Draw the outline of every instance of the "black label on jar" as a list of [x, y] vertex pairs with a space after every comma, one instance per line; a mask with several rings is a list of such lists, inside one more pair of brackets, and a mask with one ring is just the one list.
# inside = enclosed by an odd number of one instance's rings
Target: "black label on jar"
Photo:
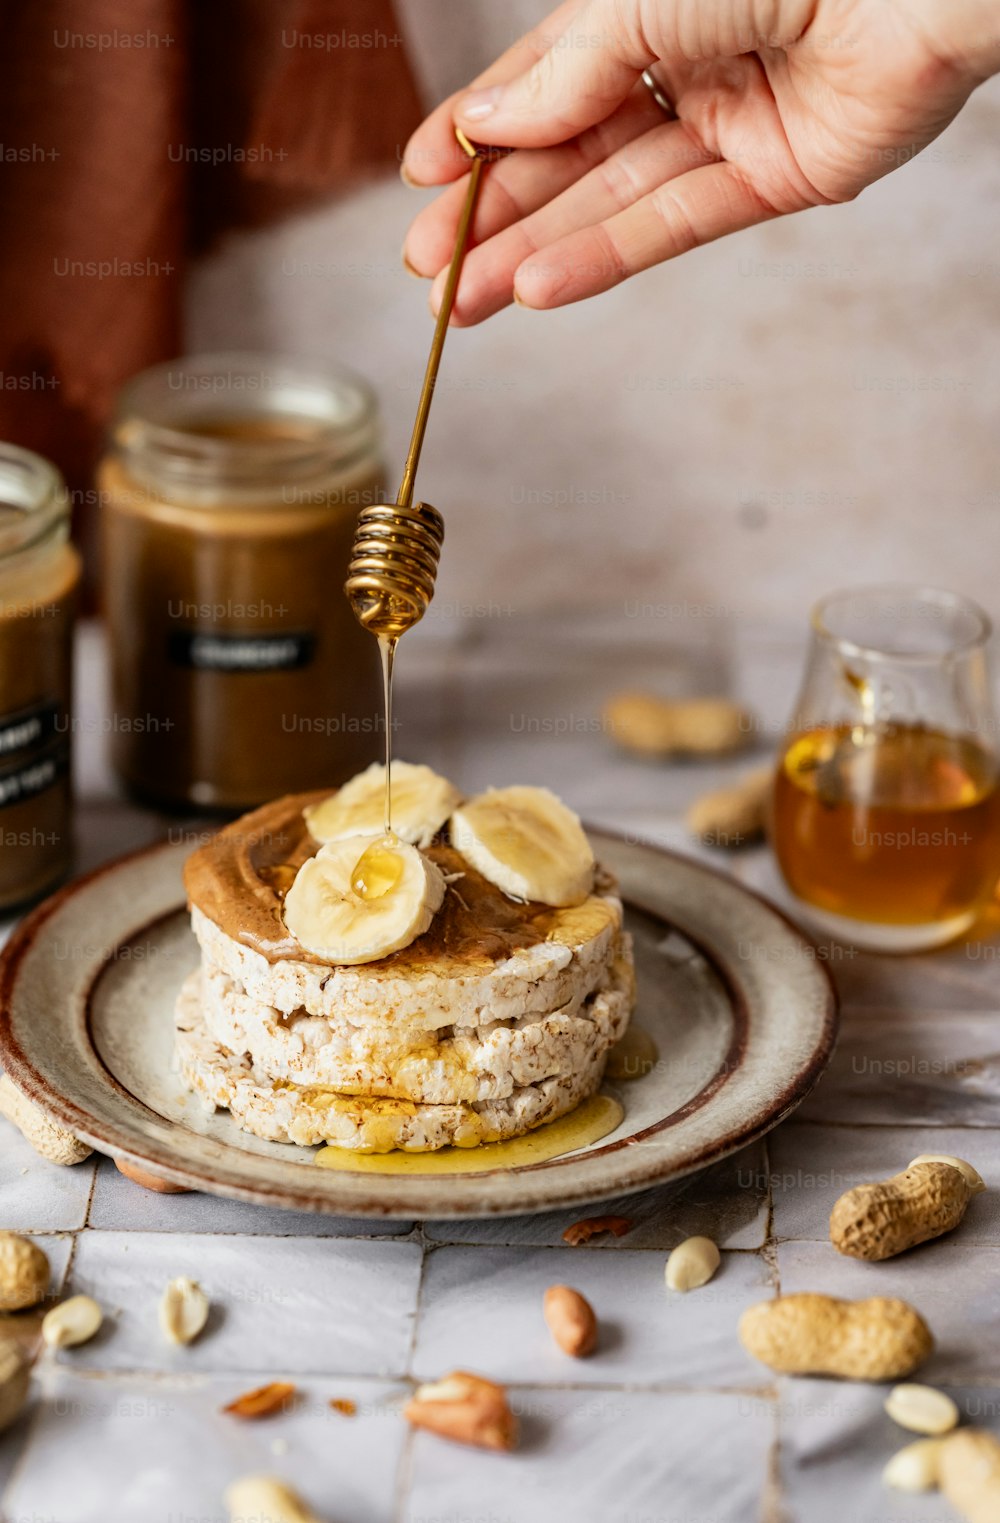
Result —
[[0, 715], [0, 768], [12, 756], [24, 751], [33, 750], [46, 743], [54, 736], [60, 709], [59, 703], [49, 701], [40, 703], [13, 713]]
[[305, 667], [313, 660], [316, 640], [312, 633], [278, 632], [267, 634], [219, 634], [194, 631], [175, 631], [168, 638], [168, 655], [173, 664], [192, 669], [219, 672], [246, 673], [290, 670]]
[[43, 793], [66, 776], [69, 769], [69, 739], [58, 742], [47, 753], [22, 762], [15, 766], [0, 769], [0, 810], [16, 805]]

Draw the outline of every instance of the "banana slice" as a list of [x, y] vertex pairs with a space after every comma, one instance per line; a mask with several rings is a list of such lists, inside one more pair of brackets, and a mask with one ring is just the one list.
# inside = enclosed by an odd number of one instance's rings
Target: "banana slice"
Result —
[[578, 817], [547, 789], [526, 785], [486, 791], [454, 812], [450, 829], [451, 844], [483, 875], [513, 898], [563, 907], [581, 904], [592, 891], [595, 865], [593, 854]]
[[[423, 847], [427, 847], [463, 798], [455, 787], [428, 767], [393, 760], [391, 781], [392, 827], [399, 839]], [[307, 826], [313, 838], [324, 843], [381, 831], [384, 823], [385, 767], [374, 763], [343, 786], [337, 793], [304, 811]]]
[[284, 902], [284, 923], [303, 948], [334, 964], [355, 965], [374, 961], [405, 947], [427, 931], [444, 898], [446, 882], [439, 868], [410, 844], [397, 840], [389, 842], [381, 835], [354, 836], [326, 844], [300, 868]]

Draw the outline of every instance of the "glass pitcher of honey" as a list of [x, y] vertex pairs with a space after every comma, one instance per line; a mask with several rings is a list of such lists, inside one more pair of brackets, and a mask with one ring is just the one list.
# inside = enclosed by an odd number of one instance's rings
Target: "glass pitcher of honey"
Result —
[[967, 932], [991, 897], [1000, 876], [1000, 800], [996, 728], [987, 652], [991, 624], [982, 610], [966, 598], [943, 591], [889, 586], [834, 593], [815, 607], [805, 676], [776, 773], [772, 840], [781, 872], [808, 919], [824, 932], [864, 948], [901, 953], [936, 947]]

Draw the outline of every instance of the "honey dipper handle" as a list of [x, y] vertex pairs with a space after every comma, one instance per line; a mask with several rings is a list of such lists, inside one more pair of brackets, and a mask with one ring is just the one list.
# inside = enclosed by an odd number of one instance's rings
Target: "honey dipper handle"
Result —
[[442, 353], [480, 187], [483, 169], [489, 150], [477, 150], [462, 133], [457, 133], [460, 143], [472, 160], [466, 195], [456, 235], [456, 239], [434, 332], [403, 475], [397, 497], [397, 505], [409, 508], [412, 504], [415, 478]]

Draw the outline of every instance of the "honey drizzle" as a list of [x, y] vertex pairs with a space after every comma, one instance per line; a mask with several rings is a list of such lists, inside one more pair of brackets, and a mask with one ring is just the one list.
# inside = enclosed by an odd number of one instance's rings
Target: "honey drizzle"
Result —
[[570, 1113], [521, 1136], [502, 1141], [486, 1141], [471, 1147], [447, 1147], [434, 1152], [389, 1151], [368, 1153], [331, 1146], [321, 1147], [314, 1156], [315, 1166], [345, 1172], [404, 1175], [434, 1175], [469, 1174], [526, 1167], [572, 1153], [606, 1137], [618, 1127], [624, 1118], [624, 1110], [619, 1101], [607, 1095], [597, 1094], [584, 1101]]
[[659, 1052], [654, 1040], [648, 1031], [632, 1022], [622, 1037], [610, 1050], [605, 1073], [606, 1078], [622, 1082], [633, 1081], [643, 1078], [655, 1068], [659, 1060]]
[[382, 669], [385, 731], [385, 771], [384, 826], [386, 841], [395, 840], [392, 829], [391, 810], [392, 722], [393, 718], [392, 691], [394, 662], [398, 636], [379, 634], [377, 638]]
[[353, 870], [351, 884], [353, 891], [365, 901], [377, 900], [392, 892], [403, 876], [403, 859], [395, 849], [399, 844], [392, 827], [391, 767], [392, 759], [392, 690], [394, 659], [399, 636], [378, 634], [377, 639], [382, 669], [385, 735], [384, 833], [382, 839], [371, 844], [364, 852]]
[[354, 894], [367, 902], [383, 898], [397, 887], [403, 875], [404, 865], [402, 855], [392, 848], [396, 842], [383, 839], [369, 845], [357, 862], [353, 871], [351, 884]]

